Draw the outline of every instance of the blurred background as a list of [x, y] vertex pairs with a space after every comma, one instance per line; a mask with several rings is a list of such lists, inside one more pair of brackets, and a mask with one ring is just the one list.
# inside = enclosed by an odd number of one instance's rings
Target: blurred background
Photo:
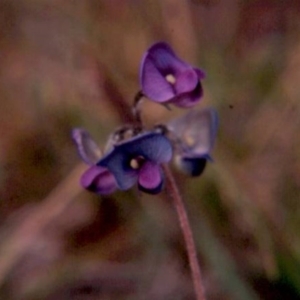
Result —
[[[195, 299], [186, 254], [175, 212], [165, 191], [156, 197], [143, 194], [134, 189], [102, 198], [80, 188], [79, 179], [86, 166], [81, 163], [70, 137], [72, 127], [85, 127], [102, 146], [113, 129], [131, 120], [130, 106], [139, 87], [138, 75], [140, 60], [145, 50], [156, 41], [166, 40], [184, 60], [205, 70], [207, 77], [203, 82], [205, 95], [198, 107], [215, 106], [220, 116], [220, 127], [213, 155], [215, 162], [208, 165], [202, 177], [189, 179], [174, 169], [175, 176], [187, 207], [195, 237], [208, 300], [300, 299], [300, 141], [299, 137], [300, 113], [300, 2], [296, 0], [143, 0], [66, 0], [0, 0], [0, 299], [10, 300], [111, 299]], [[164, 122], [185, 111], [174, 108], [170, 111], [148, 102], [143, 107], [147, 125]]]

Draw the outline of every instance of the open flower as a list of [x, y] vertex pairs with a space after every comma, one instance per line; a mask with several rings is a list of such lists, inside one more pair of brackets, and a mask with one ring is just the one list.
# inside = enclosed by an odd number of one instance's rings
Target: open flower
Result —
[[192, 107], [199, 101], [203, 94], [203, 90], [200, 80], [206, 76], [203, 71], [190, 65], [179, 59], [169, 45], [163, 42], [159, 42], [150, 47], [143, 57], [140, 69], [140, 82], [143, 94], [153, 101], [161, 103], [171, 103], [180, 107]]
[[170, 122], [168, 128], [175, 137], [176, 153], [175, 158], [175, 162], [180, 169], [191, 176], [197, 176], [201, 175], [205, 168], [207, 161], [212, 159], [210, 154], [214, 143], [218, 126], [218, 117], [216, 111], [212, 109], [199, 110], [191, 111], [183, 116]]
[[172, 157], [172, 147], [169, 139], [162, 134], [154, 132], [147, 132], [138, 135], [123, 142], [114, 145], [112, 150], [97, 163], [97, 166], [107, 168], [114, 176], [116, 180], [118, 188], [122, 190], [127, 190], [137, 183], [139, 188], [145, 192], [152, 194], [156, 194], [162, 190], [163, 182], [163, 176], [160, 164], [170, 161]]
[[113, 193], [117, 188], [116, 182], [114, 177], [107, 168], [102, 167], [95, 164], [101, 159], [102, 153], [98, 146], [90, 136], [88, 132], [83, 129], [77, 128], [72, 130], [72, 137], [77, 147], [78, 152], [84, 162], [90, 166], [83, 174], [80, 181], [82, 186], [88, 190], [94, 192], [98, 194], [104, 195]]

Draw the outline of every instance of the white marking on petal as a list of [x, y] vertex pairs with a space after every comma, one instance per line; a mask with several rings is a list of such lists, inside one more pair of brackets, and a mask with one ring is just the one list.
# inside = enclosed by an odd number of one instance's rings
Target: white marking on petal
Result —
[[136, 169], [140, 169], [143, 164], [145, 160], [145, 158], [141, 156], [138, 156], [138, 157], [131, 159], [130, 163], [130, 167], [133, 169], [138, 170]]
[[191, 147], [195, 146], [196, 142], [194, 138], [193, 137], [188, 135], [184, 135], [184, 140], [186, 144], [190, 147]]
[[171, 74], [169, 74], [165, 76], [167, 82], [172, 83], [170, 84], [175, 84], [176, 80], [175, 76]]

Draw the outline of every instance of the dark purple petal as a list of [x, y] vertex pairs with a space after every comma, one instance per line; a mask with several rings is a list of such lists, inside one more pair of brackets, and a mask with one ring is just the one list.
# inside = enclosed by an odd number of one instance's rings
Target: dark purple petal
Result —
[[192, 158], [179, 157], [177, 161], [178, 167], [184, 172], [190, 176], [198, 176], [202, 174], [205, 168], [207, 162], [207, 158], [206, 157]]
[[192, 107], [199, 102], [201, 98], [203, 95], [203, 91], [202, 86], [200, 81], [198, 81], [198, 83], [195, 88], [195, 89], [190, 92], [186, 93], [183, 93], [179, 95], [174, 99], [173, 98], [170, 102], [179, 107], [185, 108], [189, 108]]
[[131, 163], [134, 159], [141, 157], [145, 160], [145, 164], [148, 161], [155, 163], [159, 163], [168, 162], [172, 156], [172, 147], [170, 141], [162, 134], [153, 132], [149, 132], [137, 136], [117, 145], [102, 159], [98, 163], [99, 166], [106, 167], [114, 174], [119, 188], [125, 190], [130, 188], [137, 182], [139, 171], [139, 169], [132, 168]]
[[149, 162], [144, 163], [139, 172], [138, 181], [139, 188], [144, 191], [150, 193], [154, 194], [160, 192], [161, 190], [163, 181], [162, 176], [162, 172], [160, 167], [158, 164], [151, 162], [147, 161]]
[[138, 171], [130, 167], [130, 162], [132, 158], [126, 154], [126, 152], [122, 153], [122, 149], [118, 148], [115, 148], [101, 160], [98, 163], [98, 165], [103, 166], [109, 169], [114, 176], [116, 180], [118, 188], [122, 190], [127, 190], [131, 188], [137, 181], [138, 175]]
[[116, 189], [117, 188], [116, 181], [113, 175], [105, 168], [97, 166], [92, 166], [82, 175], [81, 179], [81, 183], [83, 187], [90, 191], [103, 195], [113, 193]]
[[77, 147], [78, 152], [81, 157], [83, 161], [90, 165], [92, 165], [96, 163], [100, 158], [102, 154], [100, 149], [92, 138], [86, 130], [80, 128], [76, 128], [72, 130], [72, 137]]

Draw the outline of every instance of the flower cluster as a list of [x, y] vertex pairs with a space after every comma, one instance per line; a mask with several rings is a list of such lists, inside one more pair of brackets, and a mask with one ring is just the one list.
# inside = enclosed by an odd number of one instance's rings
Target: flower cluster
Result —
[[[138, 188], [146, 193], [155, 194], [162, 190], [164, 181], [164, 175], [160, 164], [169, 163], [172, 159], [180, 169], [190, 176], [199, 176], [203, 171], [207, 161], [212, 160], [210, 155], [215, 139], [218, 123], [217, 113], [212, 109], [205, 109], [201, 110], [192, 110], [183, 116], [172, 121], [165, 125], [161, 125], [149, 130], [143, 127], [139, 113], [136, 114], [137, 124], [128, 125], [112, 134], [108, 142], [107, 151], [103, 154], [95, 142], [85, 130], [77, 128], [73, 130], [72, 136], [82, 160], [90, 166], [81, 177], [81, 185], [88, 190], [103, 195], [113, 193], [116, 189], [127, 190], [137, 184]], [[162, 104], [172, 104], [179, 107], [188, 108], [195, 106], [202, 98], [203, 92], [201, 81], [205, 76], [203, 71], [190, 65], [178, 58], [170, 46], [160, 41], [148, 49], [142, 60], [140, 70], [140, 81], [141, 89], [135, 98], [134, 109], [143, 97]]]

